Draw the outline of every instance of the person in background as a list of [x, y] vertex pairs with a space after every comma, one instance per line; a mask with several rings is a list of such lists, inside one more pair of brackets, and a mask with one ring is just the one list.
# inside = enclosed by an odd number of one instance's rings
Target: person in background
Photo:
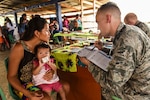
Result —
[[5, 50], [6, 48], [9, 49], [11, 48], [11, 44], [9, 40], [7, 26], [6, 28], [6, 23], [4, 23], [4, 25], [2, 27], [2, 32], [4, 40], [4, 44]]
[[146, 23], [139, 21], [136, 14], [134, 13], [129, 13], [124, 17], [124, 21], [125, 23], [130, 25], [134, 25], [140, 28], [141, 29], [150, 37], [150, 29]]
[[14, 39], [13, 34], [14, 30], [14, 26], [12, 22], [9, 18], [10, 17], [6, 17], [5, 19], [6, 27], [8, 31], [8, 35], [10, 43], [14, 43], [15, 42]]
[[3, 51], [4, 50], [3, 45], [4, 41], [2, 31], [2, 27], [0, 25], [0, 51]]
[[[50, 54], [51, 50], [49, 45], [46, 43], [42, 43], [36, 46], [34, 52], [35, 50], [36, 59], [33, 60], [33, 81], [34, 85], [39, 87], [49, 95], [51, 96], [51, 94], [53, 90], [59, 93], [62, 99], [62, 100], [66, 100], [65, 92], [64, 91], [62, 85], [59, 81], [59, 78], [57, 74], [57, 68], [53, 61], [53, 59], [50, 59]], [[43, 79], [43, 75], [45, 75], [45, 74], [48, 70], [52, 70], [53, 74], [53, 78], [49, 81]], [[51, 100], [53, 99], [52, 97]]]
[[38, 14], [35, 14], [34, 17], [42, 17]]
[[35, 17], [42, 17], [38, 14], [34, 14], [36, 15], [32, 15], [31, 14], [30, 19], [33, 19]]
[[74, 31], [78, 31], [81, 32], [82, 31], [82, 27], [79, 27], [79, 25], [77, 21], [75, 19], [74, 21], [74, 26], [72, 30]]
[[27, 26], [28, 22], [28, 21], [26, 13], [24, 13], [22, 14], [23, 22], [26, 23]]
[[30, 19], [33, 19], [34, 17], [33, 13], [30, 17]]
[[77, 20], [78, 26], [79, 27], [82, 29], [82, 22], [79, 14], [77, 14], [75, 20], [76, 22]]
[[51, 23], [50, 24], [50, 28], [52, 25], [53, 29], [52, 34], [58, 33], [59, 31], [59, 25], [56, 19], [53, 19]]
[[53, 19], [49, 26], [50, 27], [50, 31], [52, 35], [51, 38], [52, 38], [54, 42], [58, 40], [58, 41], [62, 41], [62, 37], [60, 36], [57, 37], [59, 38], [55, 38], [53, 37], [55, 33], [56, 34], [60, 32], [59, 27], [58, 21], [55, 19]]
[[[105, 37], [108, 36], [114, 36], [113, 43], [113, 52], [111, 60], [108, 65], [107, 67], [108, 71], [104, 71], [99, 67], [95, 65], [85, 58], [84, 57], [80, 57], [81, 62], [83, 62], [87, 67], [96, 81], [100, 84], [102, 91], [102, 97], [107, 100], [110, 100], [115, 96], [121, 99], [122, 100], [150, 100], [150, 88], [149, 90], [150, 84], [150, 40], [148, 36], [140, 29], [139, 28], [132, 25], [127, 25], [122, 23], [121, 20], [121, 12], [119, 8], [116, 4], [112, 2], [108, 2], [100, 7], [97, 12], [96, 17], [96, 21], [98, 25], [98, 29], [102, 30], [101, 31], [101, 35]], [[97, 45], [95, 45], [101, 47], [98, 49], [103, 49], [103, 45], [104, 44], [100, 43]]]
[[73, 30], [74, 26], [74, 20], [70, 20], [69, 27], [69, 31], [75, 31]]
[[[51, 100], [51, 97], [37, 87], [33, 85], [32, 80], [32, 70], [33, 66], [32, 61], [35, 56], [34, 51], [35, 46], [41, 43], [42, 42], [48, 42], [50, 37], [49, 26], [45, 19], [44, 18], [36, 17], [35, 17], [28, 22], [28, 26], [20, 41], [17, 42], [13, 47], [10, 52], [8, 59], [9, 60], [8, 65], [8, 72], [7, 77], [8, 81], [12, 86], [13, 87], [16, 94], [23, 100], [29, 99], [30, 100]], [[53, 72], [49, 70], [43, 77], [46, 80], [51, 80], [53, 75], [52, 73]], [[62, 83], [66, 93], [70, 92], [69, 91], [69, 84], [65, 83]], [[36, 91], [31, 91], [34, 90]]]
[[64, 19], [63, 22], [63, 27], [66, 27], [64, 28], [69, 29], [69, 21], [65, 15], [63, 18]]
[[79, 14], [77, 14], [75, 18], [70, 24], [70, 30], [73, 31], [82, 31], [82, 24]]
[[18, 32], [20, 36], [21, 39], [22, 35], [25, 31], [27, 24], [28, 24], [27, 15], [25, 13], [21, 15], [23, 16], [20, 17], [20, 22], [18, 26]]

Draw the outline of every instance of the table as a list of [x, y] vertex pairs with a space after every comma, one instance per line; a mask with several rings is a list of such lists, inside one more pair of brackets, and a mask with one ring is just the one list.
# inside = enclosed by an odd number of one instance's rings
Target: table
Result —
[[101, 86], [96, 82], [92, 76], [92, 75], [88, 70], [87, 68], [83, 67], [77, 66], [77, 72], [65, 72], [61, 70], [58, 69], [58, 73], [57, 71], [59, 78], [60, 76], [60, 80], [62, 80], [68, 83], [69, 83], [70, 87], [70, 91], [68, 95], [67, 96], [67, 100], [102, 100], [101, 97]]
[[[59, 67], [57, 71], [58, 75], [62, 81], [69, 83], [70, 87], [70, 91], [67, 96], [67, 100], [81, 100], [85, 99], [86, 100], [101, 100], [101, 87], [94, 79], [91, 74], [86, 67], [79, 66], [77, 63], [77, 54], [75, 53], [75, 49], [78, 48], [78, 49], [83, 48], [84, 44], [83, 42], [78, 42], [80, 43], [77, 43], [67, 46], [53, 50], [52, 49], [52, 54], [54, 57], [55, 58], [57, 67]], [[70, 59], [72, 63], [72, 67], [69, 67], [68, 64], [64, 63], [68, 60], [66, 59]], [[57, 65], [60, 64], [61, 66], [61, 67]], [[74, 52], [70, 52], [73, 51], [74, 49]]]
[[62, 36], [67, 36], [80, 37], [99, 37], [95, 34], [89, 33], [88, 32], [86, 33], [72, 32], [70, 33], [55, 33], [53, 37]]
[[97, 40], [98, 39], [98, 35], [97, 37], [98, 34], [94, 34], [86, 32], [84, 33], [76, 32], [73, 32], [69, 33], [55, 33], [53, 37], [54, 39], [55, 37], [57, 41], [57, 37], [61, 36], [62, 37], [67, 37], [67, 39], [76, 40], [80, 41], [87, 40], [91, 40], [89, 39], [93, 40]]
[[[77, 55], [76, 53], [80, 50], [85, 46], [91, 45], [89, 44], [92, 43], [88, 40], [86, 41], [80, 41], [77, 43], [72, 44], [68, 46], [66, 46], [56, 49], [52, 50], [52, 54], [50, 54], [54, 57], [55, 61], [57, 67], [63, 71], [72, 72], [77, 72], [77, 69], [76, 65], [79, 64], [84, 66], [79, 60], [78, 62]], [[106, 54], [111, 54], [111, 53], [112, 49], [111, 51], [112, 46], [109, 46], [113, 43], [111, 42], [107, 43], [105, 39], [104, 48], [102, 51], [104, 50], [104, 52], [108, 53]]]
[[53, 50], [52, 51], [51, 55], [54, 57], [55, 63], [59, 70], [60, 68], [62, 71], [73, 72], [77, 72], [77, 68], [76, 66], [78, 61], [76, 52], [83, 48], [84, 43], [82, 42], [78, 42], [80, 43], [76, 43], [68, 46], [63, 47]]
[[[84, 42], [80, 42], [67, 46], [63, 47], [53, 50], [52, 51], [52, 56], [54, 56], [56, 63], [56, 64], [58, 68], [58, 75], [60, 78], [62, 80], [69, 83], [70, 87], [70, 91], [68, 95], [67, 96], [67, 100], [84, 100], [82, 99], [89, 100], [102, 100], [101, 95], [101, 87], [94, 79], [91, 74], [86, 67], [79, 66], [77, 62], [77, 55], [75, 51], [73, 52], [71, 51], [78, 49], [82, 49], [84, 45]], [[69, 61], [69, 64], [67, 64], [67, 61]], [[87, 44], [90, 45], [90, 44], [91, 43]]]

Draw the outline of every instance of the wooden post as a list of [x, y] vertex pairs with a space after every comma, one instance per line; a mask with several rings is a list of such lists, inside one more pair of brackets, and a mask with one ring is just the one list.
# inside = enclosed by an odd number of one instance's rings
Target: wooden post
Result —
[[81, 5], [81, 18], [82, 26], [82, 30], [84, 30], [83, 23], [84, 12], [83, 5], [83, 0], [80, 1]]

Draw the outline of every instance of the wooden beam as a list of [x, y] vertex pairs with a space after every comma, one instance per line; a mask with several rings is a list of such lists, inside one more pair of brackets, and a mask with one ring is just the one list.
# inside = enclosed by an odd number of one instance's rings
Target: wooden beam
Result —
[[81, 8], [74, 6], [72, 6], [67, 4], [63, 4], [62, 2], [61, 6], [66, 8], [78, 10]]
[[[100, 5], [104, 4], [96, 0], [96, 2], [95, 0], [96, 4]], [[103, 0], [101, 0], [101, 1], [102, 1]]]
[[94, 17], [93, 15], [94, 19], [96, 14], [95, 12], [96, 10], [95, 4], [96, 6], [96, 0], [93, 0], [93, 13]]
[[96, 4], [100, 5], [104, 4], [110, 0], [104, 0], [98, 1], [96, 0]]
[[84, 15], [83, 11], [84, 13], [84, 9], [83, 6], [84, 8], [83, 3], [84, 0], [81, 0], [80, 4], [81, 2], [81, 19], [82, 19]]
[[[93, 6], [93, 3], [89, 1], [84, 0], [83, 3]], [[99, 5], [95, 4], [95, 7], [99, 7]]]
[[79, 3], [82, 1], [80, 0], [65, 0], [67, 1]]

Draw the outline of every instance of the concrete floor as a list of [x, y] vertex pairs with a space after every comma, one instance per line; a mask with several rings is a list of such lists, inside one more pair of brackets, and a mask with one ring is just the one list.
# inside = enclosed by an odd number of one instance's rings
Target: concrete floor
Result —
[[8, 50], [1, 52], [0, 50], [0, 86], [4, 92], [5, 96], [6, 96], [6, 100], [13, 100], [13, 99], [10, 95], [8, 89], [8, 83], [6, 75], [7, 74], [6, 71], [4, 63], [4, 60], [7, 56], [8, 58], [9, 53], [9, 50]]

